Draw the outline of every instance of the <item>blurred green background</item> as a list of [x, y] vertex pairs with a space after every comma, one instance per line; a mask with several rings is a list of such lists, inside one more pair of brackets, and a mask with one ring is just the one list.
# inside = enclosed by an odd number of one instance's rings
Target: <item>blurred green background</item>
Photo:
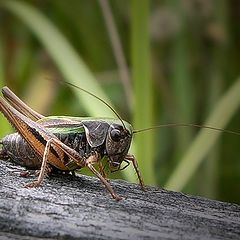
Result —
[[[240, 2], [233, 0], [165, 0], [160, 1], [134, 0], [129, 1], [115, 0], [70, 0], [30, 0], [22, 1], [0, 0], [0, 84], [9, 86], [16, 94], [34, 109], [45, 115], [97, 116], [102, 117], [110, 116], [117, 117], [105, 105], [82, 92], [63, 84], [59, 84], [59, 80], [65, 80], [88, 90], [110, 103], [124, 119], [132, 123], [135, 130], [166, 123], [194, 123], [240, 131], [240, 83], [238, 79], [240, 66]], [[239, 156], [240, 136], [208, 130], [203, 130], [191, 127], [163, 128], [135, 134], [131, 151], [136, 155], [144, 179], [147, 184], [221, 200], [240, 203], [240, 165]], [[133, 182], [138, 180], [131, 167], [110, 177], [120, 177]], [[0, 131], [1, 137], [13, 130], [1, 114], [0, 119], [1, 124]]]

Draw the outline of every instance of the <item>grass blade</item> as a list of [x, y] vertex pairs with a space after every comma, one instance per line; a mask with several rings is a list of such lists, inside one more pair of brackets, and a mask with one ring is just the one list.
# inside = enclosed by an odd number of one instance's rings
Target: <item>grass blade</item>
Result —
[[[210, 132], [206, 130], [202, 129], [189, 148], [185, 155], [181, 160], [169, 179], [164, 188], [171, 189], [177, 191], [182, 190], [185, 185], [195, 173], [200, 164], [208, 153], [211, 148], [220, 136], [221, 132]], [[204, 125], [213, 126], [220, 128], [224, 128], [230, 120], [239, 107], [240, 105], [240, 78], [234, 84], [228, 91], [219, 101], [216, 107], [213, 111]]]
[[[5, 50], [3, 42], [1, 36], [0, 37], [0, 85], [1, 87], [5, 85], [5, 80], [4, 82], [5, 76], [5, 53], [4, 49]], [[0, 137], [2, 137], [9, 133], [11, 130], [11, 126], [3, 115], [4, 114], [0, 114], [0, 121], [1, 125], [0, 126]]]
[[[132, 74], [134, 85], [134, 128], [138, 129], [154, 125], [153, 124], [153, 89], [151, 77], [150, 62], [150, 50], [149, 21], [148, 23], [149, 17], [150, 6], [150, 1], [145, 0], [143, 1], [133, 0], [132, 3], [132, 68]], [[136, 154], [143, 177], [148, 184], [154, 184], [155, 180], [153, 163], [154, 157], [153, 132], [147, 132], [142, 136], [136, 136], [135, 140], [136, 146]]]
[[[92, 92], [101, 98], [110, 103], [110, 102], [106, 95], [102, 89], [93, 75], [82, 60], [77, 53], [72, 47], [67, 40], [53, 24], [43, 15], [39, 11], [33, 7], [27, 4], [20, 1], [6, 1], [2, 4], [14, 14], [20, 18], [31, 30], [38, 38], [45, 47], [52, 58], [55, 62], [65, 79], [73, 84], [81, 86], [83, 88]], [[82, 102], [85, 109], [91, 116], [96, 116], [108, 117], [115, 116], [110, 109], [103, 107], [102, 103], [95, 99], [75, 89], [75, 93], [77, 97]]]

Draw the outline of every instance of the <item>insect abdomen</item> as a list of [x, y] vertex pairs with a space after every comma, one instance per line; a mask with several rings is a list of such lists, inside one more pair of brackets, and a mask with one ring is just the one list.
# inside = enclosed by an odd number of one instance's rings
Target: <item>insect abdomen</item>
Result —
[[17, 133], [13, 133], [6, 136], [1, 140], [2, 148], [1, 153], [1, 157], [9, 159], [13, 162], [18, 165], [23, 166], [29, 169], [39, 169], [41, 166], [41, 159], [38, 155], [26, 141]]
[[[42, 159], [26, 141], [22, 138], [20, 134], [14, 133], [4, 137], [1, 141], [2, 147], [0, 154], [0, 158], [10, 159], [13, 162], [18, 165], [26, 167], [28, 169], [40, 169], [41, 165]], [[58, 139], [71, 148], [78, 152], [80, 156], [86, 156], [90, 153], [92, 149], [88, 143], [84, 132], [80, 133], [70, 133], [66, 134], [62, 133], [53, 133]], [[66, 159], [63, 160], [66, 165], [69, 161], [69, 158], [66, 154]]]

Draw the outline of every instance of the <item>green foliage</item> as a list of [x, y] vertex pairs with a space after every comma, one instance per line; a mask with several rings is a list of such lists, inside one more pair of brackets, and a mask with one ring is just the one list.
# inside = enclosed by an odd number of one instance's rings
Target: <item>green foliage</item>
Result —
[[[184, 186], [191, 178], [194, 174], [205, 156], [213, 146], [221, 133], [220, 131], [208, 133], [210, 132], [203, 128], [190, 146], [183, 159], [181, 159], [179, 164], [173, 173], [166, 185], [166, 188], [170, 189], [181, 190]], [[223, 129], [232, 117], [232, 115], [236, 112], [240, 105], [240, 95], [239, 97], [240, 89], [240, 81], [239, 79], [223, 97], [222, 97], [204, 125], [207, 126], [213, 126]]]
[[[189, 123], [204, 124], [239, 131], [239, 79], [239, 31], [237, 23], [240, 20], [231, 1], [224, 0], [216, 1], [154, 1], [149, 0], [137, 1], [107, 1], [114, 20], [105, 17], [99, 1], [77, 0], [66, 1], [52, 0], [39, 1], [27, 0], [8, 0], [0, 1], [0, 86], [7, 85], [12, 89], [32, 107], [43, 114], [59, 115], [107, 117], [115, 115], [99, 101], [74, 88], [59, 84], [57, 79], [63, 79], [92, 92], [112, 104], [124, 119], [133, 123], [134, 129], [139, 129], [165, 123]], [[240, 202], [239, 184], [240, 176], [239, 172], [240, 166], [238, 154], [239, 136], [212, 131], [204, 129], [200, 131], [189, 127], [156, 130], [137, 134], [134, 138], [134, 151], [139, 162], [139, 166], [146, 183], [183, 191], [229, 201]], [[121, 68], [115, 58], [119, 54], [111, 47], [115, 36], [109, 37], [105, 21], [114, 21], [123, 49], [123, 55], [131, 73], [132, 83], [128, 82], [130, 91], [126, 92], [126, 88], [121, 81]], [[2, 137], [10, 130], [10, 126], [0, 114], [0, 133]], [[136, 177], [130, 167], [121, 173], [126, 180], [136, 181]], [[128, 104], [131, 91], [134, 101], [133, 105]]]
[[[131, 48], [132, 52], [132, 75], [134, 87], [134, 99], [133, 118], [134, 128], [139, 129], [144, 127], [153, 126], [153, 83], [151, 74], [150, 63], [150, 46], [149, 23], [149, 13], [150, 3], [148, 0], [144, 1], [132, 0], [132, 44]], [[136, 145], [136, 156], [139, 162], [140, 169], [144, 169], [143, 173], [143, 177], [147, 184], [155, 184], [154, 163], [153, 164], [154, 156], [154, 145], [153, 132], [146, 132], [143, 137], [136, 137], [135, 141]], [[144, 148], [141, 146], [145, 146]]]

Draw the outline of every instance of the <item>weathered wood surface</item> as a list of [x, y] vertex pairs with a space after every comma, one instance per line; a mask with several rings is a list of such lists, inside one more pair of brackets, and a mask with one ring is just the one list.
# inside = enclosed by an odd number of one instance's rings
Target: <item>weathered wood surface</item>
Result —
[[123, 181], [114, 181], [112, 184], [117, 192], [127, 198], [119, 202], [113, 200], [101, 184], [98, 179], [82, 176], [78, 177], [68, 176], [53, 176], [45, 181], [43, 186], [37, 189], [28, 189], [21, 187], [30, 180], [22, 178], [12, 171], [10, 164], [0, 161], [0, 239], [6, 240], [13, 239], [77, 239], [81, 238], [96, 239], [215, 239], [240, 239], [240, 205], [220, 202], [155, 188], [148, 188], [148, 192], [142, 192], [137, 185], [127, 183]]

